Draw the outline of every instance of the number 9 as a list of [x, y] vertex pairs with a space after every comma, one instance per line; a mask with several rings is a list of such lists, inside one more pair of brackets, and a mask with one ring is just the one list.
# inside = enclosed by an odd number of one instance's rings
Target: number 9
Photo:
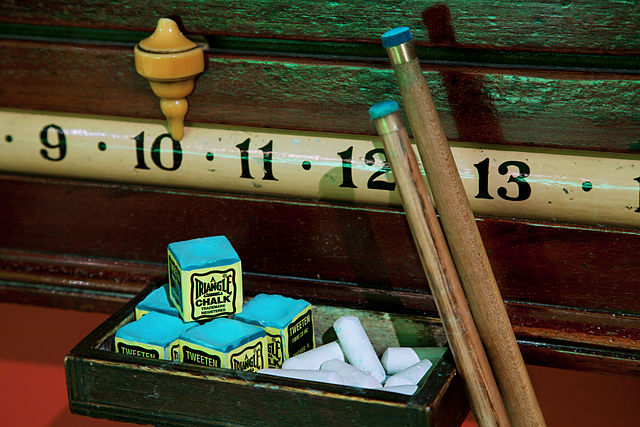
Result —
[[[62, 129], [58, 126], [54, 124], [50, 124], [45, 126], [40, 133], [40, 140], [43, 145], [48, 148], [53, 149], [58, 149], [59, 152], [57, 157], [51, 157], [48, 150], [42, 149], [40, 151], [41, 156], [46, 159], [52, 161], [59, 161], [63, 160], [66, 155], [67, 147], [66, 138]], [[49, 129], [55, 129], [57, 133], [58, 139], [58, 144], [53, 144], [48, 141], [48, 135]]]

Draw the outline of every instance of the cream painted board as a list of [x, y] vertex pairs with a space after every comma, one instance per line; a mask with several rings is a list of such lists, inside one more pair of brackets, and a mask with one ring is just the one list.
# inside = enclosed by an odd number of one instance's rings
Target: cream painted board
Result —
[[[186, 126], [184, 139], [175, 142], [168, 135], [163, 122], [42, 113], [0, 109], [0, 170], [6, 172], [201, 189], [216, 191], [338, 201], [350, 203], [399, 206], [400, 200], [394, 185], [392, 173], [387, 170], [381, 141], [376, 137], [203, 125]], [[469, 144], [452, 141], [452, 151], [473, 210], [478, 215], [535, 219], [564, 222], [640, 227], [640, 156], [608, 153]]]

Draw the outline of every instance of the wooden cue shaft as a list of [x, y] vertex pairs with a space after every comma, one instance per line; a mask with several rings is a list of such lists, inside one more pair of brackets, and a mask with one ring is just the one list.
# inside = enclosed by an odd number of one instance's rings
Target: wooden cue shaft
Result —
[[408, 40], [403, 40], [402, 35], [394, 40], [383, 37], [383, 43], [386, 47], [398, 80], [407, 115], [419, 152], [446, 237], [479, 332], [493, 369], [512, 423], [516, 426], [544, 426], [545, 422], [518, 346], [499, 290], [458, 171], [419, 63], [409, 29], [402, 27], [385, 33], [408, 31]]
[[384, 143], [386, 154], [391, 166], [411, 231], [439, 313], [457, 366], [466, 384], [468, 394], [476, 419], [481, 426], [510, 426], [509, 419], [471, 314], [443, 233], [439, 223], [407, 134], [397, 109], [397, 104], [393, 102], [394, 111], [379, 118], [374, 110], [378, 105], [390, 103], [376, 104], [370, 111], [375, 126]]

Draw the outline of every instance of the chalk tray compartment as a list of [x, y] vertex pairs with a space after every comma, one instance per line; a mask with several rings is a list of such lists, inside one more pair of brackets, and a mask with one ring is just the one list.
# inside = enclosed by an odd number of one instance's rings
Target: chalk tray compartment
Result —
[[[416, 393], [410, 396], [388, 392], [312, 382], [218, 368], [212, 368], [176, 362], [139, 358], [113, 352], [113, 337], [118, 328], [134, 319], [134, 308], [155, 286], [149, 286], [83, 339], [64, 359], [70, 409], [74, 413], [93, 417], [156, 425], [320, 425], [359, 426], [394, 425], [447, 426], [461, 424], [469, 409], [462, 379], [457, 373], [449, 350], [435, 363], [428, 376], [422, 380]], [[447, 345], [439, 319], [419, 316], [411, 316], [332, 306], [314, 305], [314, 317], [317, 345], [323, 343], [322, 337], [330, 335], [332, 323], [343, 314], [359, 316], [378, 353], [390, 345], [423, 346]]]

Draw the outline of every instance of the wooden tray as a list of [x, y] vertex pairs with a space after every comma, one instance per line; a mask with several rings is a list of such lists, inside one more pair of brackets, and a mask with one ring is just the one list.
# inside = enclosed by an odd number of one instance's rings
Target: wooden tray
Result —
[[[387, 392], [267, 376], [260, 374], [157, 360], [142, 359], [113, 352], [113, 336], [117, 329], [134, 318], [134, 308], [155, 286], [149, 286], [80, 342], [64, 359], [70, 407], [73, 413], [139, 423], [193, 425], [239, 424], [246, 425], [367, 425], [412, 425], [431, 426], [460, 425], [469, 410], [463, 383], [454, 366], [450, 350], [436, 363], [415, 394], [410, 396]], [[360, 318], [378, 352], [391, 345], [422, 346], [444, 346], [446, 342], [439, 319], [318, 305], [314, 307], [316, 343], [331, 341], [333, 321], [343, 315], [355, 315]]]

